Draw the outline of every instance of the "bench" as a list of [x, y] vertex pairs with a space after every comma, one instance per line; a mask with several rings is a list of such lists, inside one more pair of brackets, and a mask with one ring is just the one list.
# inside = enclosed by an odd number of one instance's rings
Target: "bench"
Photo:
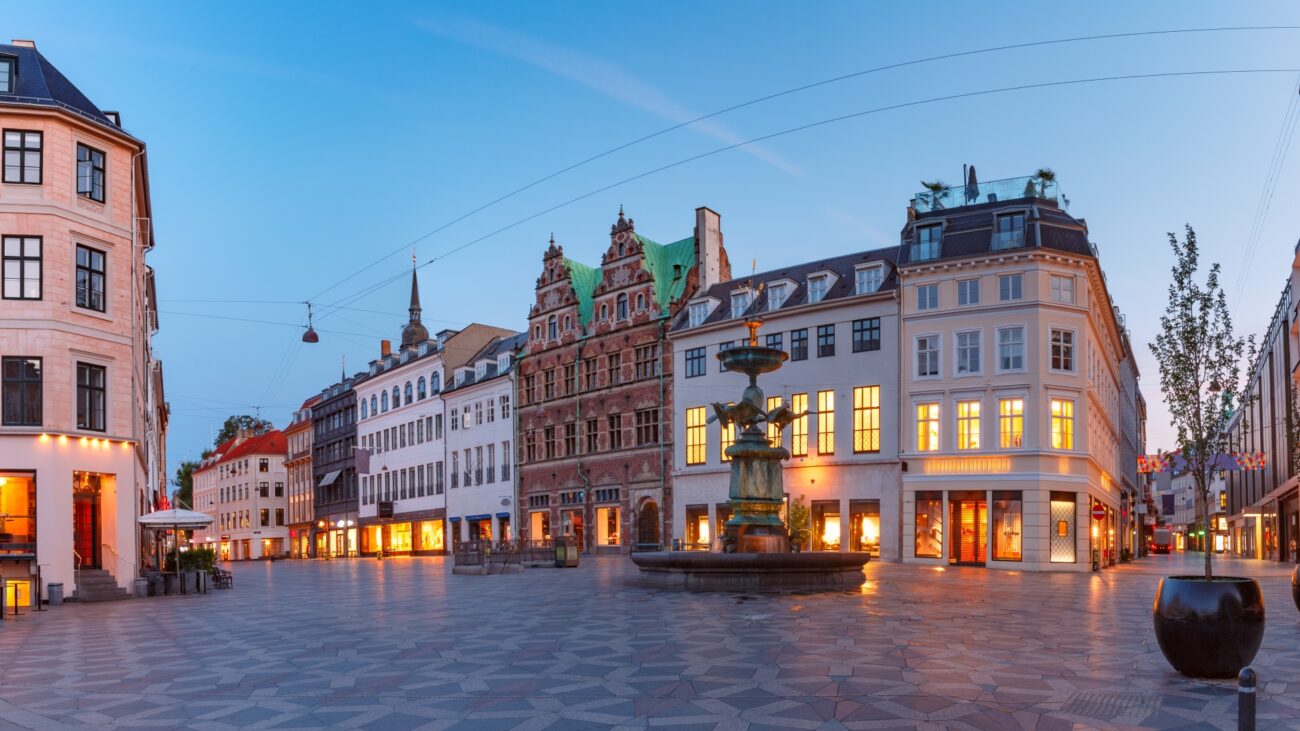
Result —
[[233, 588], [233, 574], [226, 570], [219, 568], [214, 568], [212, 573], [214, 586], [220, 589], [226, 589]]

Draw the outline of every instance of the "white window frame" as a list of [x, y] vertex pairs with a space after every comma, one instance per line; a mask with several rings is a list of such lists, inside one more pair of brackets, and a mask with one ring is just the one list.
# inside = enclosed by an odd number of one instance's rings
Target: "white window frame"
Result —
[[[1060, 395], [1049, 393], [1047, 405], [1047, 420], [1048, 428], [1046, 445], [1049, 449], [1060, 452], [1073, 452], [1078, 451], [1079, 439], [1079, 409], [1078, 400], [1075, 396]], [[1057, 401], [1071, 404], [1070, 427], [1071, 447], [1057, 447], [1052, 445], [1053, 429], [1053, 423], [1056, 417], [1052, 412], [1052, 401]]]
[[[1051, 301], [1067, 304], [1076, 304], [1075, 281], [1075, 277], [1052, 274], [1050, 281], [1050, 297]], [[1064, 298], [1063, 295], [1067, 288], [1069, 292], [1069, 299]]]
[[[1012, 302], [1024, 300], [1024, 275], [1019, 271], [1014, 273], [1003, 274], [998, 276], [998, 288], [999, 302]], [[1018, 282], [1019, 286], [1015, 296], [1004, 297], [1003, 286], [1003, 282]], [[1010, 286], [1007, 291], [1010, 293]]]
[[703, 301], [693, 302], [688, 305], [688, 327], [696, 327], [702, 324], [710, 315], [713, 305], [712, 300], [705, 300]]
[[[754, 299], [754, 290], [747, 288], [743, 288], [738, 290], [733, 291], [730, 296], [730, 318], [737, 318], [742, 317], [747, 310], [752, 306]], [[742, 304], [744, 305], [738, 308]]]
[[[938, 333], [924, 333], [915, 335], [913, 339], [913, 361], [912, 376], [913, 380], [934, 380], [942, 378], [941, 354], [942, 350], [942, 336]], [[922, 339], [933, 338], [934, 342], [933, 354], [937, 361], [934, 365], [934, 374], [920, 375], [920, 356], [919, 345]]]
[[[916, 308], [918, 312], [939, 309], [939, 300], [938, 283], [931, 283], [929, 284], [919, 284], [915, 285], [916, 300]], [[922, 291], [929, 292], [933, 292], [933, 298], [927, 298], [923, 299]], [[923, 302], [933, 302], [926, 306], [922, 306]]]
[[[909, 416], [912, 426], [912, 439], [909, 447], [912, 452], [919, 454], [933, 454], [943, 451], [942, 401], [939, 397], [933, 398], [918, 398], [913, 401], [911, 412]], [[921, 422], [918, 417], [918, 408], [924, 405], [935, 407], [936, 412], [934, 422], [937, 431], [931, 449], [920, 449]]]
[[[982, 329], [967, 329], [953, 332], [954, 342], [953, 376], [958, 377], [978, 376], [983, 373], [982, 365], [983, 361]], [[976, 335], [976, 347], [978, 351], [976, 361], [976, 370], [962, 371], [960, 367], [962, 362], [961, 352], [962, 348], [961, 339], [963, 335]]]
[[[1011, 324], [996, 327], [995, 347], [996, 373], [1021, 373], [1026, 372], [1028, 366], [1027, 359], [1028, 350], [1027, 345], [1027, 338], [1028, 328], [1023, 324]], [[1019, 330], [1021, 334], [1020, 349], [1020, 366], [1007, 368], [1003, 366], [1002, 348], [1003, 344], [1002, 333]]]
[[[1078, 356], [1079, 352], [1077, 332], [1076, 328], [1053, 325], [1049, 324], [1047, 334], [1047, 343], [1048, 349], [1046, 354], [1049, 371], [1056, 373], [1078, 373]], [[1054, 334], [1058, 332], [1068, 333], [1070, 337], [1070, 355], [1071, 369], [1057, 369], [1053, 364]]]
[[[960, 279], [956, 281], [957, 297], [957, 306], [972, 306], [980, 304], [980, 290], [981, 278], [975, 276], [974, 278]], [[971, 285], [973, 285], [973, 291], [974, 295], [973, 301], [969, 296], [971, 292]]]
[[[953, 395], [952, 402], [953, 426], [953, 450], [960, 452], [973, 452], [985, 449], [987, 444], [987, 432], [984, 422], [985, 417], [984, 400], [981, 394], [975, 393], [959, 393]], [[979, 403], [979, 414], [975, 419], [978, 435], [979, 445], [976, 447], [963, 449], [961, 445], [962, 437], [962, 419], [960, 413], [960, 406], [965, 403]]]
[[[788, 281], [782, 280], [782, 281], [771, 283], [766, 289], [768, 294], [767, 307], [767, 311], [774, 311], [782, 307], [788, 298], [791, 290], [793, 289]], [[775, 295], [779, 292], [779, 296]]]
[[[883, 284], [884, 278], [884, 268], [883, 264], [873, 264], [861, 265], [855, 268], [855, 294], [860, 295], [877, 292]], [[866, 285], [872, 283], [868, 280], [875, 278], [874, 287], [868, 289]]]
[[[814, 304], [823, 301], [827, 295], [834, 282], [831, 275], [825, 272], [811, 273], [807, 278], [807, 304]], [[814, 287], [814, 282], [824, 283], [824, 287], [820, 290], [820, 296], [814, 298], [814, 294], [818, 291]]]

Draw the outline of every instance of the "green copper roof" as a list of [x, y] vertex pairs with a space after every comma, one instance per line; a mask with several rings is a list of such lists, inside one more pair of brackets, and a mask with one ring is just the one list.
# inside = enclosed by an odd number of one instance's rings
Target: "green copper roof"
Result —
[[671, 304], [684, 294], [688, 272], [696, 265], [694, 236], [666, 245], [662, 245], [636, 234], [643, 247], [645, 268], [652, 275], [654, 290], [654, 299], [661, 313], [667, 313]]
[[595, 291], [601, 280], [601, 269], [591, 267], [569, 259], [565, 257], [564, 262], [569, 272], [571, 285], [578, 302], [579, 320], [584, 329], [590, 325], [594, 314], [594, 297]]

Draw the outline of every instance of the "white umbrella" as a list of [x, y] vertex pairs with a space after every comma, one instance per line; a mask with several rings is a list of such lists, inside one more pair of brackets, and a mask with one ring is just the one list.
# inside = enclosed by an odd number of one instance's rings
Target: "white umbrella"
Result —
[[[171, 528], [176, 531], [183, 529], [194, 529], [207, 527], [214, 521], [213, 517], [205, 513], [179, 508], [157, 511], [138, 517], [138, 525], [153, 528]], [[174, 546], [174, 555], [176, 559], [176, 567], [177, 583], [182, 586], [180, 580], [179, 558], [176, 554], [180, 535], [176, 533], [177, 540]]]

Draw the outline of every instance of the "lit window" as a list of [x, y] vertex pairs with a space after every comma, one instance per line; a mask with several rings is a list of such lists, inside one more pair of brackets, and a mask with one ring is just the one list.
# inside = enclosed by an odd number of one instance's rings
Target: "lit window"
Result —
[[940, 254], [942, 235], [942, 227], [937, 225], [918, 227], [916, 235], [917, 239], [911, 248], [911, 261], [923, 261], [937, 258]]
[[977, 374], [981, 372], [981, 333], [977, 331], [957, 332], [955, 336], [956, 344], [956, 366], [958, 375], [966, 375]]
[[1074, 293], [1074, 281], [1073, 277], [1051, 276], [1051, 300], [1069, 304], [1073, 304], [1075, 300]]
[[998, 329], [999, 369], [1003, 371], [1023, 370], [1025, 366], [1024, 359], [1024, 327], [1017, 326]]
[[1058, 449], [1072, 450], [1074, 446], [1074, 402], [1070, 400], [1058, 399], [1051, 399], [1050, 403], [1051, 423], [1051, 442], [1053, 448]]
[[1018, 491], [994, 491], [993, 496], [991, 530], [994, 546], [992, 556], [994, 560], [1004, 560], [1017, 561], [1021, 560], [1023, 506], [1022, 493]]
[[939, 447], [939, 403], [921, 403], [916, 405], [917, 451], [922, 452], [937, 451]]
[[960, 306], [977, 305], [980, 300], [979, 279], [968, 279], [957, 281], [957, 304]]
[[929, 335], [916, 338], [917, 377], [931, 377], [939, 375], [939, 356], [938, 345], [939, 335]]
[[806, 456], [808, 452], [807, 432], [808, 426], [807, 407], [807, 394], [797, 393], [791, 396], [791, 408], [794, 413], [800, 415], [792, 421], [792, 435], [791, 452], [792, 456]]
[[977, 400], [957, 401], [957, 422], [958, 450], [978, 450], [981, 445], [980, 437], [981, 431], [981, 402]]
[[857, 269], [855, 273], [855, 293], [860, 295], [875, 292], [879, 289], [882, 283], [884, 270], [883, 266], [872, 266]]
[[1020, 273], [1019, 274], [1005, 275], [999, 277], [999, 297], [1001, 301], [1010, 301], [1021, 300], [1023, 297], [1023, 277]]
[[[727, 448], [733, 445], [735, 441], [736, 430], [734, 422], [725, 424], [720, 424], [720, 450], [719, 457], [721, 462], [729, 462], [731, 458], [726, 452]], [[733, 405], [732, 402], [728, 402], [728, 406]]]
[[808, 301], [810, 304], [822, 301], [827, 293], [830, 278], [826, 275], [818, 275], [808, 278]]
[[919, 285], [916, 287], [917, 301], [917, 310], [923, 310], [936, 309], [938, 306], [938, 288], [937, 284], [932, 284], [928, 285]]
[[688, 323], [690, 327], [695, 327], [701, 325], [707, 317], [709, 313], [709, 306], [707, 302], [697, 302], [690, 305], [688, 311]]
[[831, 390], [818, 391], [817, 397], [818, 409], [818, 453], [824, 455], [833, 455], [835, 450], [835, 392]]
[[731, 318], [742, 317], [752, 304], [753, 296], [752, 290], [746, 289], [731, 295]]
[[925, 558], [938, 558], [942, 557], [943, 539], [943, 492], [916, 492], [914, 548], [916, 557]]
[[1023, 398], [1012, 398], [999, 400], [999, 443], [1001, 448], [1020, 448], [1023, 444], [1023, 418], [1024, 402]]
[[693, 407], [686, 410], [686, 465], [692, 465], [705, 464], [707, 457], [707, 420], [705, 407]]
[[[767, 435], [770, 447], [780, 447], [782, 443], [782, 430], [775, 424], [769, 422], [767, 426]], [[768, 412], [779, 407], [782, 401], [781, 397], [777, 396], [767, 397], [767, 403], [766, 407]]]
[[1051, 351], [1050, 355], [1051, 369], [1061, 371], [1073, 371], [1073, 352], [1074, 346], [1072, 330], [1052, 329], [1050, 343]]
[[82, 144], [77, 144], [77, 192], [80, 196], [102, 203], [105, 199], [105, 156], [103, 152]]
[[879, 406], [880, 386], [856, 386], [853, 391], [854, 407], [854, 453], [878, 452], [880, 448], [880, 410]]
[[[42, 176], [42, 157], [43, 137], [40, 131], [4, 130], [3, 137], [4, 163], [3, 181], [7, 183], [40, 184]], [[0, 83], [3, 83], [4, 68], [0, 67]]]
[[995, 229], [993, 237], [992, 248], [998, 250], [1017, 248], [1023, 247], [1025, 242], [1025, 213], [1012, 213], [997, 216]]
[[788, 285], [784, 283], [779, 283], [771, 285], [767, 288], [768, 296], [768, 311], [774, 311], [780, 308], [784, 303], [788, 296]]

